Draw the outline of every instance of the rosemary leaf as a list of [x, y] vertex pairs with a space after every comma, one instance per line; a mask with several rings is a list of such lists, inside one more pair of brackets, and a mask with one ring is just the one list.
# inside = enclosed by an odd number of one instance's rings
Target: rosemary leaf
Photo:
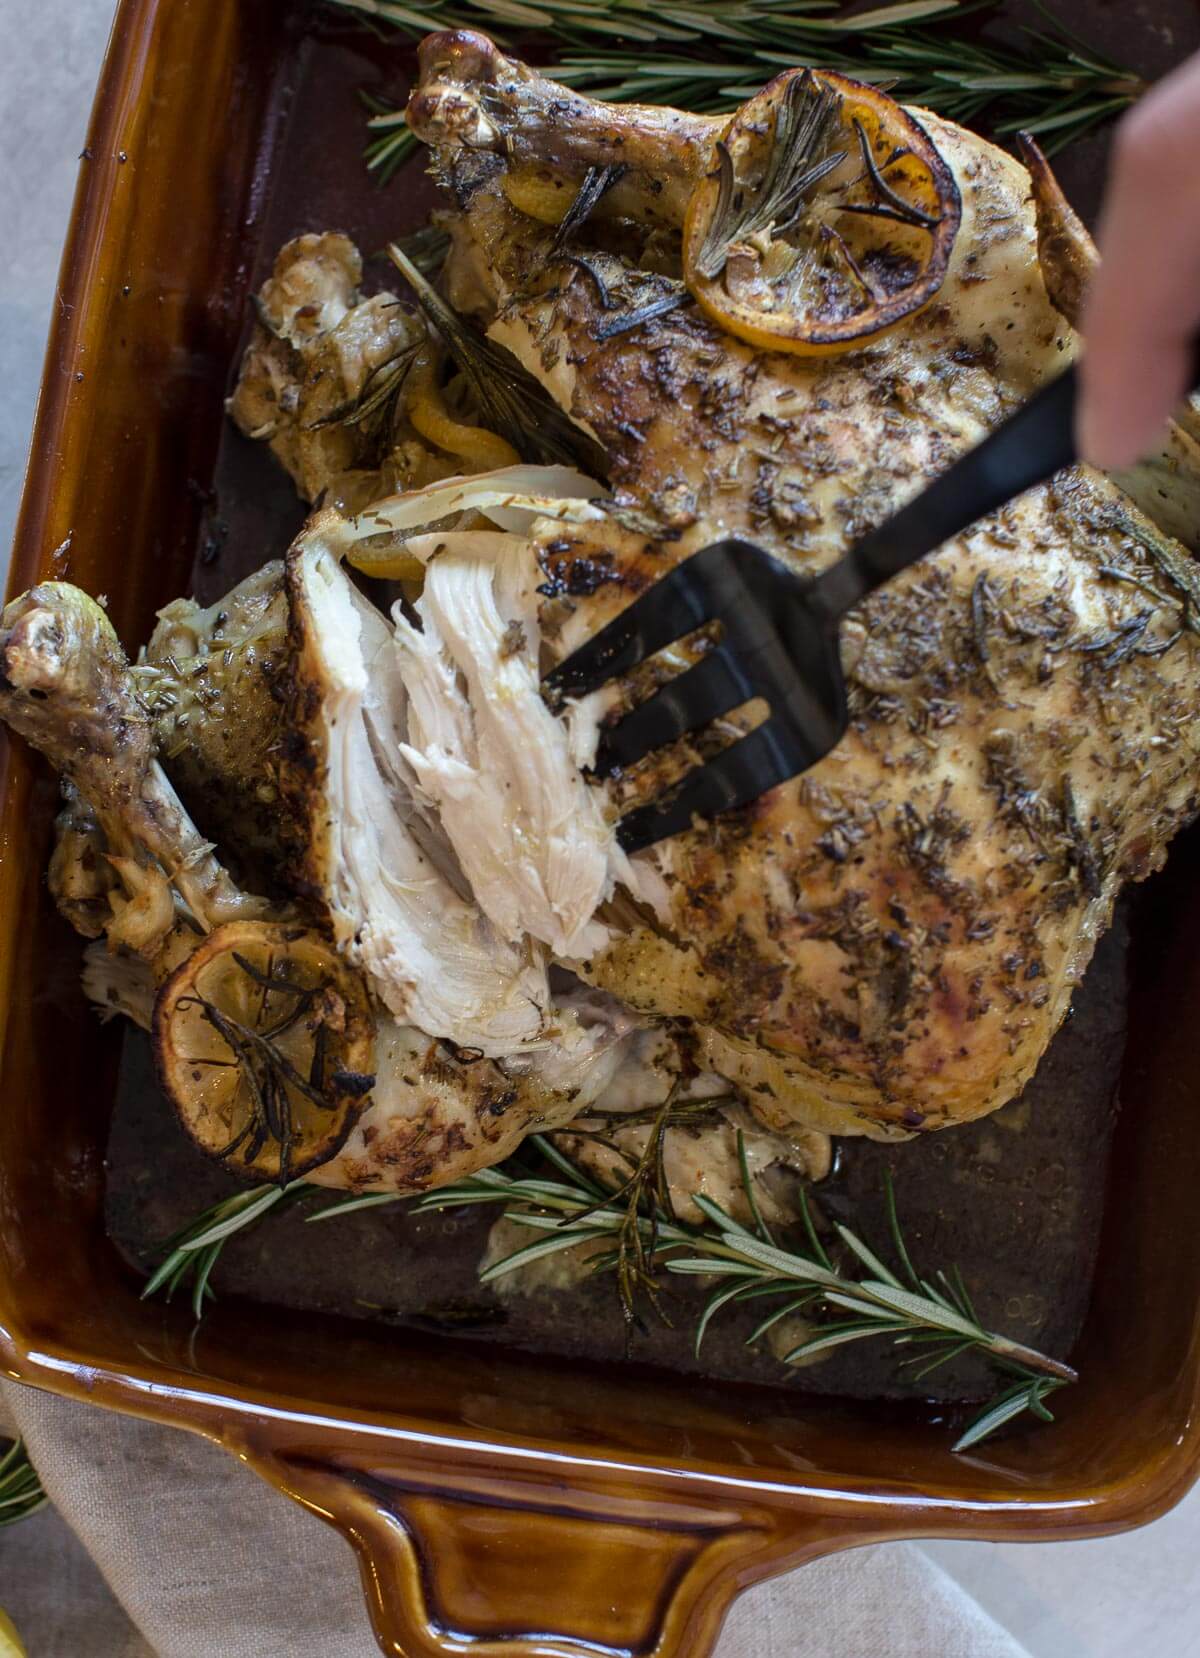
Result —
[[[818, 1297], [816, 1292], [808, 1292], [803, 1295], [792, 1297], [768, 1315], [746, 1338], [746, 1345], [751, 1346], [756, 1344], [776, 1325], [787, 1317], [805, 1310], [813, 1304]], [[771, 1286], [773, 1293], [781, 1293], [782, 1286]]]
[[[660, 1272], [708, 1279], [713, 1285], [694, 1334], [697, 1353], [716, 1315], [728, 1306], [759, 1298], [783, 1297], [747, 1338], [753, 1345], [791, 1314], [811, 1312], [817, 1321], [783, 1361], [797, 1364], [852, 1342], [881, 1337], [914, 1350], [900, 1365], [916, 1381], [963, 1353], [977, 1352], [1007, 1378], [1008, 1385], [963, 1432], [954, 1449], [968, 1449], [1023, 1413], [1050, 1421], [1045, 1399], [1077, 1376], [1071, 1367], [981, 1325], [957, 1269], [936, 1273], [942, 1288], [917, 1273], [902, 1237], [890, 1182], [884, 1191], [888, 1225], [908, 1287], [851, 1229], [838, 1224], [835, 1235], [852, 1264], [872, 1275], [863, 1279], [835, 1264], [819, 1237], [806, 1201], [799, 1206], [808, 1254], [765, 1239], [743, 1143], [739, 1141], [739, 1158], [750, 1212], [759, 1231], [754, 1233], [701, 1192], [690, 1195], [702, 1223], [684, 1225], [672, 1214], [662, 1158], [668, 1130], [693, 1124], [708, 1102], [680, 1100], [677, 1087], [660, 1106], [624, 1115], [650, 1130], [628, 1178], [613, 1189], [579, 1170], [550, 1137], [534, 1136], [529, 1143], [562, 1178], [541, 1178], [515, 1160], [412, 1199], [409, 1212], [421, 1214], [485, 1204], [496, 1206], [505, 1218], [542, 1236], [481, 1270], [480, 1281], [492, 1283], [540, 1259], [589, 1245], [591, 1271], [613, 1274], [628, 1329], [640, 1323], [639, 1299], [662, 1312]], [[169, 1293], [193, 1274], [193, 1308], [199, 1318], [216, 1258], [226, 1239], [283, 1203], [312, 1194], [316, 1188], [297, 1181], [287, 1188], [261, 1187], [225, 1200], [171, 1240], [167, 1257], [147, 1284], [145, 1295], [166, 1285]], [[395, 1200], [391, 1193], [345, 1198], [308, 1217], [314, 1221]], [[595, 1113], [588, 1121], [612, 1118], [619, 1129], [622, 1113]]]
[[920, 1280], [910, 1259], [898, 1216], [893, 1179], [890, 1170], [884, 1170], [884, 1200], [889, 1232], [893, 1249], [911, 1288], [917, 1291], [920, 1287]]
[[736, 1137], [739, 1170], [744, 1196], [759, 1236], [768, 1244], [773, 1244], [774, 1240], [761, 1212], [749, 1165], [745, 1134], [739, 1127]]
[[570, 419], [541, 384], [509, 350], [484, 336], [437, 294], [423, 274], [395, 242], [388, 247], [387, 253], [413, 290], [427, 319], [440, 333], [453, 360], [467, 379], [478, 403], [483, 423], [511, 443], [525, 461], [570, 465], [603, 480], [607, 475], [607, 459], [599, 445]]
[[835, 1229], [843, 1242], [858, 1258], [865, 1267], [879, 1279], [897, 1289], [902, 1288], [900, 1281], [892, 1271], [852, 1232], [847, 1228], [838, 1224]]
[[978, 1323], [978, 1317], [958, 1265], [954, 1264], [947, 1275], [939, 1269], [938, 1275], [945, 1283], [952, 1298], [963, 1316], [974, 1322]]
[[214, 1297], [214, 1292], [209, 1289], [209, 1279], [221, 1251], [221, 1242], [210, 1245], [197, 1256], [198, 1263], [193, 1284], [192, 1303], [193, 1315], [197, 1321], [201, 1320], [206, 1299]]
[[817, 1232], [813, 1219], [807, 1192], [801, 1189], [798, 1201], [801, 1221], [812, 1258], [827, 1269], [832, 1269], [832, 1263]]
[[702, 1193], [693, 1194], [692, 1202], [707, 1218], [721, 1228], [745, 1238], [754, 1238], [754, 1233], [733, 1218], [717, 1203]]
[[868, 1281], [859, 1286], [862, 1294], [879, 1305], [902, 1314], [914, 1323], [920, 1323], [962, 1335], [971, 1335], [975, 1328], [952, 1309], [936, 1300], [921, 1296], [888, 1283]]
[[745, 1296], [747, 1286], [740, 1283], [728, 1288], [719, 1290], [708, 1301], [698, 1322], [694, 1340], [694, 1353], [698, 1358], [705, 1333], [712, 1318], [723, 1306]]
[[334, 1203], [315, 1211], [305, 1218], [308, 1223], [318, 1222], [357, 1211], [397, 1202], [399, 1196], [395, 1193], [387, 1192], [354, 1196]]
[[749, 1263], [763, 1267], [778, 1277], [796, 1279], [836, 1289], [843, 1280], [833, 1269], [803, 1256], [772, 1246], [768, 1246], [749, 1236], [744, 1238], [728, 1235], [722, 1240], [740, 1256], [748, 1258]]
[[1027, 1411], [1033, 1410], [1045, 1419], [1050, 1415], [1041, 1403], [1047, 1388], [1062, 1384], [1047, 1384], [1043, 1382], [1024, 1382], [1016, 1385], [978, 1415], [953, 1445], [954, 1452], [963, 1452], [982, 1442], [998, 1429]]
[[530, 1141], [553, 1165], [596, 1198], [601, 1199], [605, 1197], [605, 1189], [574, 1164], [559, 1149], [548, 1136], [532, 1135]]
[[490, 1265], [479, 1273], [480, 1283], [492, 1282], [543, 1257], [578, 1247], [582, 1244], [606, 1236], [610, 1229], [603, 1227], [574, 1228], [569, 1232], [557, 1232], [552, 1236], [526, 1246]]
[[809, 29], [834, 33], [857, 32], [900, 26], [942, 15], [957, 9], [957, 0], [901, 0], [898, 4], [886, 5], [875, 10], [855, 14], [852, 18], [822, 19], [813, 18], [805, 25]]
[[833, 1326], [806, 1340], [785, 1354], [782, 1361], [787, 1364], [795, 1364], [836, 1347], [860, 1340], [875, 1337], [881, 1333], [879, 1326], [869, 1321], [862, 1321]]
[[[687, 7], [662, 5], [660, 0], [540, 0], [536, 7], [505, 0], [435, 0], [415, 8], [388, 0], [326, 0], [369, 21], [388, 24], [411, 38], [446, 27], [483, 27], [502, 39], [533, 30], [554, 37], [561, 54], [553, 78], [607, 100], [655, 101], [702, 112], [727, 110], [755, 94], [778, 68], [821, 66], [873, 84], [888, 83], [895, 96], [964, 123], [983, 120], [999, 135], [1025, 127], [1053, 135], [1053, 150], [1125, 109], [1146, 89], [1143, 79], [1095, 51], [1041, 4], [1042, 28], [1023, 27], [1015, 43], [962, 35], [959, 19], [995, 9], [972, 0], [903, 0], [852, 16], [825, 17], [826, 0], [795, 0], [785, 8], [768, 0], [692, 0]], [[374, 138], [366, 153], [367, 166], [382, 180], [392, 175], [416, 142], [399, 113], [372, 99]]]
[[721, 1276], [737, 1276], [744, 1279], [746, 1275], [746, 1266], [736, 1260], [726, 1260], [714, 1259], [708, 1256], [676, 1257], [665, 1263], [670, 1272], [680, 1275]]
[[13, 1524], [33, 1514], [47, 1504], [48, 1498], [33, 1467], [22, 1439], [16, 1438], [0, 1455], [0, 1527]]
[[836, 1291], [826, 1290], [822, 1296], [827, 1305], [837, 1306], [883, 1323], [894, 1323], [896, 1316], [895, 1311], [886, 1308], [864, 1303], [857, 1291], [847, 1294]]

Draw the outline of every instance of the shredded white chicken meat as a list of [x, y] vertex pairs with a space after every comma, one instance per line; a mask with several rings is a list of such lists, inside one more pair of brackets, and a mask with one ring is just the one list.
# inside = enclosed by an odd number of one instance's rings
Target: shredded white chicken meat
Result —
[[[644, 899], [662, 902], [656, 885], [620, 851], [601, 796], [581, 775], [576, 729], [548, 709], [540, 693], [539, 569], [530, 535], [548, 519], [583, 523], [603, 520], [599, 485], [566, 467], [516, 466], [469, 478], [451, 479], [380, 502], [354, 520], [323, 519], [320, 531], [329, 547], [354, 554], [366, 567], [395, 555], [391, 538], [399, 536], [405, 553], [426, 562], [425, 587], [411, 620], [398, 605], [393, 615], [397, 669], [407, 700], [399, 758], [417, 786], [418, 799], [449, 842], [473, 899], [501, 938], [514, 945], [537, 940], [561, 960], [585, 960], [610, 941], [611, 931], [594, 916], [619, 883]], [[486, 519], [498, 528], [426, 528], [455, 514]]]
[[393, 636], [384, 618], [359, 595], [333, 555], [315, 536], [300, 541], [289, 558], [288, 579], [294, 615], [304, 631], [297, 673], [318, 690], [309, 732], [320, 768], [303, 786], [309, 817], [308, 878], [323, 901], [341, 948], [365, 970], [390, 1012], [428, 1033], [489, 1054], [506, 1054], [543, 1039], [549, 1001], [544, 953], [500, 936], [451, 876], [429, 824], [423, 824], [402, 757], [406, 708], [403, 681], [393, 667]]
[[566, 730], [542, 700], [539, 687], [536, 567], [528, 543], [517, 537], [491, 566], [448, 552], [431, 563], [417, 611], [420, 628], [396, 613], [396, 640], [402, 675], [411, 700], [409, 740], [402, 749], [457, 852], [478, 904], [504, 938], [514, 941], [531, 934], [560, 958], [587, 958], [607, 943], [610, 931], [592, 917], [613, 889], [613, 834], [604, 820], [599, 793], [590, 788], [572, 760]]

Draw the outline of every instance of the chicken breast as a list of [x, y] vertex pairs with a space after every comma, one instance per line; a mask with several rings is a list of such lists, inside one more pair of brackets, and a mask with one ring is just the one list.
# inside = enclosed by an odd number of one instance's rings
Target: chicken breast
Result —
[[390, 664], [393, 642], [387, 622], [356, 590], [334, 555], [314, 532], [294, 546], [287, 566], [294, 646], [292, 673], [292, 756], [285, 773], [299, 889], [324, 911], [334, 936], [345, 953], [368, 973], [377, 993], [395, 1016], [427, 1033], [491, 1055], [511, 1054], [544, 1039], [550, 1001], [544, 951], [500, 936], [475, 905], [437, 824], [423, 813], [402, 748], [407, 729], [407, 700], [402, 679]]
[[[767, 1123], [882, 1136], [948, 1125], [999, 1107], [1026, 1082], [1064, 1013], [1122, 884], [1159, 866], [1172, 833], [1196, 812], [1200, 644], [1194, 566], [1110, 481], [1077, 468], [994, 515], [859, 607], [842, 633], [854, 715], [848, 736], [818, 767], [746, 808], [663, 844], [651, 854], [670, 893], [666, 914], [640, 914], [583, 969], [588, 978], [646, 1015], [694, 1021], [713, 1069], [737, 1081]], [[866, 349], [820, 359], [758, 350], [730, 336], [690, 305], [677, 279], [608, 251], [617, 223], [635, 225], [627, 245], [645, 249], [649, 227], [672, 234], [720, 125], [704, 118], [597, 106], [508, 61], [484, 38], [464, 33], [427, 40], [409, 114], [460, 210], [450, 288], [471, 286], [490, 326], [608, 451], [615, 506], [603, 523], [539, 530], [543, 636], [563, 655], [690, 552], [729, 533], [749, 536], [801, 573], [822, 570], [1073, 356], [1076, 336], [1051, 301], [1039, 264], [1029, 176], [1015, 160], [953, 124], [916, 112], [956, 178], [963, 213], [946, 279], [933, 304]], [[606, 198], [608, 217], [560, 252], [553, 230], [520, 208], [532, 169], [566, 184], [619, 158], [627, 170]], [[677, 774], [664, 756], [616, 788], [629, 799]], [[749, 724], [746, 712], [725, 722], [726, 739]]]

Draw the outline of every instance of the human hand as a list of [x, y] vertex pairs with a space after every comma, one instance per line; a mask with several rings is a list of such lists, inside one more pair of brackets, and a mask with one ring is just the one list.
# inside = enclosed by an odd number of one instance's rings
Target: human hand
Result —
[[1106, 470], [1128, 466], [1151, 447], [1171, 413], [1191, 387], [1196, 338], [1200, 328], [1200, 57], [1199, 53], [1155, 86], [1123, 120], [1117, 132], [1099, 231], [1100, 266], [1090, 288], [1080, 328], [1086, 341], [1080, 365], [1082, 393], [1078, 417], [1079, 448], [1085, 459]]

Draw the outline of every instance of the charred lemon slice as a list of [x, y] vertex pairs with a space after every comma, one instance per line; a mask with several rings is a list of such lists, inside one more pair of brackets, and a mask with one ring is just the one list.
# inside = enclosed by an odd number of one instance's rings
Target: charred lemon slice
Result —
[[362, 982], [319, 935], [298, 926], [237, 921], [215, 929], [165, 982], [154, 1006], [153, 1033], [160, 1078], [187, 1131], [201, 1148], [240, 1174], [287, 1184], [329, 1159], [340, 1148], [363, 1109], [372, 1086], [374, 1021]]
[[714, 166], [696, 187], [689, 202], [683, 234], [684, 275], [688, 287], [707, 314], [727, 331], [756, 346], [811, 354], [840, 352], [870, 343], [930, 302], [943, 281], [961, 214], [960, 198], [952, 174], [923, 129], [898, 105], [877, 91], [829, 71], [794, 70], [778, 77], [734, 115], [716, 146]]

